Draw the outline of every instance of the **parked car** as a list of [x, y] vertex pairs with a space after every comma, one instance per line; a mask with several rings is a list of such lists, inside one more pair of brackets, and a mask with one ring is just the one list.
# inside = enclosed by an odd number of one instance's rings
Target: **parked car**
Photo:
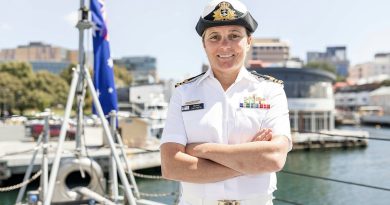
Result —
[[[35, 123], [37, 124], [33, 124], [29, 125], [31, 133], [31, 136], [36, 139], [37, 139], [42, 132], [43, 132], [44, 126], [44, 125], [40, 123]], [[50, 133], [50, 137], [58, 137], [60, 134], [62, 124], [50, 124], [49, 127]], [[73, 140], [75, 137], [76, 131], [75, 127], [71, 124], [70, 124], [66, 133], [66, 139]]]

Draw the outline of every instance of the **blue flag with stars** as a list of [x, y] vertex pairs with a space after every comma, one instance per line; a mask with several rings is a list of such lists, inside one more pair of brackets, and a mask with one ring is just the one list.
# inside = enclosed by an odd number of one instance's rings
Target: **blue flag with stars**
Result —
[[[94, 64], [94, 75], [93, 77], [96, 91], [103, 110], [104, 114], [107, 115], [113, 110], [118, 111], [117, 102], [117, 95], [114, 80], [113, 61], [110, 55], [110, 50], [107, 26], [105, 20], [105, 4], [103, 0], [91, 0], [90, 6], [91, 10], [93, 26], [93, 42]], [[93, 107], [93, 113], [96, 114], [96, 109], [97, 108]]]

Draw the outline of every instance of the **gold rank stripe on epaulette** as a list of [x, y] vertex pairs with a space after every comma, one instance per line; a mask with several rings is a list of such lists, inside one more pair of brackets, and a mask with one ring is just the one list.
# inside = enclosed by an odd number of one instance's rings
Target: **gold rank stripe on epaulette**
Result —
[[268, 75], [264, 75], [260, 74], [255, 71], [252, 71], [251, 74], [252, 74], [258, 78], [262, 78], [266, 80], [274, 82], [279, 84], [283, 84], [285, 83], [281, 80], [280, 80]]
[[194, 81], [198, 78], [206, 73], [207, 72], [204, 72], [196, 76], [186, 79], [183, 81], [175, 84], [175, 88], [176, 88], [184, 84], [186, 84]]

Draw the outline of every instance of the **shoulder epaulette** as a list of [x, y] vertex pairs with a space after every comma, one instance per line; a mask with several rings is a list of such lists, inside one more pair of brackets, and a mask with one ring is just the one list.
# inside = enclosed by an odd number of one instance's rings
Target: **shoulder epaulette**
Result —
[[207, 72], [204, 72], [196, 76], [186, 79], [183, 81], [175, 84], [175, 88], [176, 88], [184, 84], [186, 84], [194, 81], [206, 73]]
[[255, 76], [255, 77], [259, 79], [261, 78], [265, 80], [271, 81], [279, 84], [283, 84], [285, 83], [281, 80], [280, 80], [268, 75], [264, 75], [260, 74], [255, 71], [252, 71], [251, 74]]

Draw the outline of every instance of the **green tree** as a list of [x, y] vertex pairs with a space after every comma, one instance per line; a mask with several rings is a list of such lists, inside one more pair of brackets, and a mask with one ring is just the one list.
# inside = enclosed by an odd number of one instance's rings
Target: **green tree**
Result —
[[[54, 97], [51, 95], [41, 90], [36, 90], [36, 89], [28, 92], [23, 95], [23, 98], [26, 99], [22, 101], [26, 102], [27, 100], [28, 104], [26, 105], [21, 105], [24, 109], [26, 108], [30, 108], [37, 109], [40, 111], [44, 111], [45, 108], [47, 108], [51, 107]], [[21, 111], [22, 112], [25, 110]]]
[[385, 80], [381, 82], [381, 86], [390, 86], [390, 79], [386, 79], [388, 80]]
[[346, 77], [338, 75], [336, 77], [336, 82], [345, 82], [346, 81]]
[[61, 73], [58, 75], [62, 78], [68, 83], [69, 86], [71, 83], [73, 73], [73, 69], [77, 67], [76, 66], [75, 64], [70, 64], [67, 68], [63, 69]]
[[114, 69], [115, 81], [117, 87], [129, 86], [130, 85], [132, 81], [132, 77], [131, 75], [126, 68], [117, 66], [118, 65], [114, 65]]
[[[18, 109], [21, 115], [26, 109], [35, 108], [43, 111], [45, 108], [59, 105], [64, 105], [68, 96], [69, 88], [72, 79], [73, 69], [76, 65], [72, 64], [65, 69], [58, 75], [53, 74], [46, 71], [42, 71], [34, 73], [30, 64], [21, 62], [10, 62], [8, 63], [0, 64], [0, 101], [1, 109], [7, 106], [7, 110]], [[132, 80], [130, 73], [124, 68], [114, 66], [114, 71], [116, 83], [117, 86], [128, 86]], [[85, 109], [90, 109], [92, 105], [92, 99], [88, 90], [85, 97]], [[90, 69], [91, 77], [93, 74]]]
[[[1, 87], [8, 87], [8, 91], [9, 90], [12, 90], [12, 98], [10, 98], [10, 102], [11, 102], [10, 106], [19, 110], [22, 115], [24, 110], [31, 107], [31, 102], [25, 98], [26, 94], [31, 91], [31, 83], [35, 80], [35, 75], [30, 64], [23, 62], [10, 62], [6, 63], [0, 64], [0, 73], [9, 75], [14, 78], [10, 81], [8, 76], [0, 78], [8, 79], [8, 80], [2, 80], [4, 85]], [[9, 88], [12, 87], [12, 89]]]
[[307, 68], [318, 69], [330, 72], [334, 74], [336, 74], [336, 68], [332, 65], [328, 63], [324, 62], [310, 62], [308, 63], [303, 67]]
[[[66, 81], [68, 85], [69, 87], [70, 85], [72, 80], [73, 74], [73, 69], [78, 65], [72, 64], [70, 65], [60, 73], [60, 77]], [[93, 108], [92, 107], [92, 98], [91, 94], [90, 94], [88, 89], [87, 88], [86, 93], [84, 100], [84, 106], [85, 110]], [[93, 77], [93, 73], [91, 69], [89, 69], [89, 70], [91, 77]], [[75, 99], [73, 106], [77, 106], [77, 103]]]
[[34, 75], [34, 73], [30, 64], [23, 62], [9, 62], [1, 64], [0, 65], [0, 72], [5, 72], [10, 74], [20, 79], [25, 79], [32, 78]]
[[23, 86], [23, 89], [19, 90], [16, 94], [16, 98], [17, 98], [15, 106], [15, 108], [19, 111], [20, 115], [24, 115], [25, 110], [31, 108], [37, 108], [35, 107], [34, 107], [35, 103], [33, 100], [35, 96], [35, 90], [29, 90], [29, 87]]
[[12, 75], [8, 73], [4, 72], [0, 72], [0, 96], [1, 114], [5, 113], [5, 111], [9, 111], [7, 112], [11, 114], [12, 112], [12, 108], [15, 107], [17, 101], [21, 90], [24, 88], [23, 83], [19, 79]]
[[[117, 86], [126, 86], [130, 85], [132, 81], [132, 77], [130, 73], [128, 72], [126, 68], [117, 66], [118, 65], [114, 65], [114, 70], [115, 82]], [[60, 77], [66, 80], [69, 86], [70, 84], [72, 79], [73, 69], [74, 67], [75, 69], [76, 65], [72, 64], [70, 65], [60, 73]], [[92, 78], [93, 78], [93, 70], [89, 70]]]
[[[50, 106], [65, 105], [68, 94], [69, 88], [69, 86], [65, 80], [59, 76], [54, 74], [47, 71], [40, 71], [36, 73], [36, 75], [35, 80], [33, 84], [33, 88], [37, 91], [38, 96], [44, 97], [48, 97], [43, 94], [47, 94], [49, 96], [47, 102], [46, 100], [42, 100], [38, 101], [37, 106], [50, 105]], [[44, 93], [39, 93], [42, 92]]]

